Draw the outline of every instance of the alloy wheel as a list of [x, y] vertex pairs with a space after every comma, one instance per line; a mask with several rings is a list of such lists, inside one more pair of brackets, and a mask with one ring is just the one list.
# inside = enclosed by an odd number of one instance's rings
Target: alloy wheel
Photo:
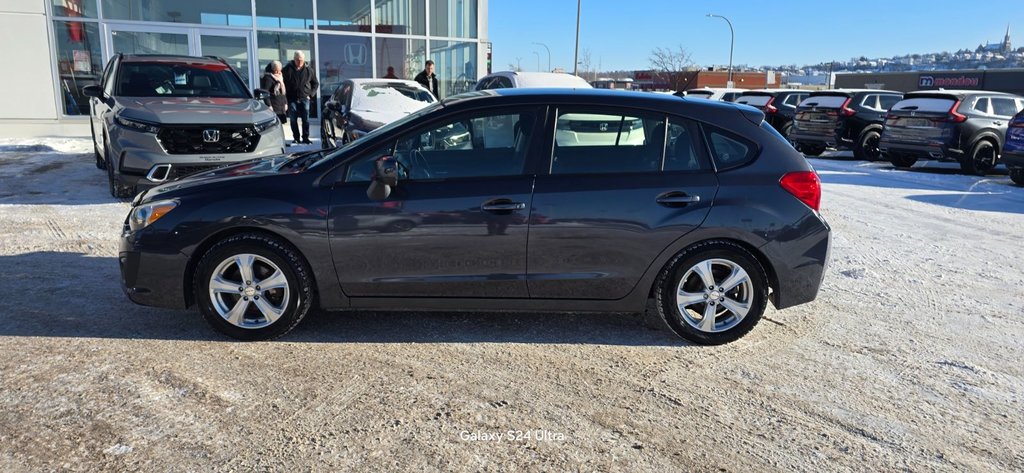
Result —
[[257, 329], [269, 326], [278, 320], [284, 313], [288, 305], [291, 293], [288, 279], [278, 266], [267, 258], [253, 254], [238, 254], [225, 259], [213, 271], [208, 285], [210, 299], [217, 314], [230, 324], [245, 329]]
[[684, 273], [677, 287], [676, 300], [679, 315], [690, 326], [703, 332], [714, 333], [727, 331], [740, 323], [751, 310], [754, 293], [750, 277], [744, 269], [736, 263], [726, 259], [709, 259], [697, 263]]

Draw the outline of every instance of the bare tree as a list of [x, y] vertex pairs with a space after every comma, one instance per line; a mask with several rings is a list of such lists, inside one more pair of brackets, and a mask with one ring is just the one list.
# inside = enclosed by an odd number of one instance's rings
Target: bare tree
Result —
[[[580, 57], [580, 61], [579, 68], [581, 72], [581, 77], [587, 80], [587, 75], [592, 72], [592, 57], [590, 49], [586, 47], [581, 49]], [[596, 80], [592, 78], [588, 80]]]
[[684, 84], [685, 80], [685, 75], [681, 73], [685, 71], [693, 64], [691, 58], [691, 53], [680, 44], [675, 48], [666, 48], [658, 47], [653, 50], [649, 58], [650, 65], [656, 78], [661, 82], [668, 83], [673, 90], [680, 90]]

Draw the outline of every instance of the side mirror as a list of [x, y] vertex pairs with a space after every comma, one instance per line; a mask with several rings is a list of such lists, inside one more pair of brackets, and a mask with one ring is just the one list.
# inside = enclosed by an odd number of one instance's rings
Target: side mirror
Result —
[[82, 94], [88, 97], [103, 99], [103, 89], [98, 85], [90, 85], [86, 86], [82, 89]]
[[266, 100], [270, 98], [270, 92], [264, 89], [257, 88], [253, 90], [254, 98], [258, 100]]
[[381, 201], [387, 199], [391, 192], [392, 188], [398, 186], [399, 162], [389, 155], [376, 159], [375, 166], [375, 170], [369, 187], [367, 193], [368, 198], [375, 201]]

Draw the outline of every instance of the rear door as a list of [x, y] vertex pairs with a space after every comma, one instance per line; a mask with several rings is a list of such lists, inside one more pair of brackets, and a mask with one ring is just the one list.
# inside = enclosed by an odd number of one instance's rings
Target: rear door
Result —
[[651, 263], [669, 244], [699, 226], [707, 215], [717, 190], [717, 179], [711, 168], [695, 125], [688, 120], [659, 113], [609, 107], [563, 106], [552, 112], [553, 144], [547, 151], [550, 157], [547, 169], [536, 178], [528, 244], [528, 285], [531, 298], [620, 299], [630, 292]]
[[805, 99], [797, 108], [794, 123], [794, 131], [806, 134], [819, 136], [825, 139], [833, 139], [836, 131], [840, 110], [850, 97], [845, 94], [814, 94]]
[[[949, 121], [950, 112], [958, 102], [955, 96], [939, 94], [909, 96], [893, 105], [886, 114], [883, 133], [887, 142], [920, 145], [933, 144], [937, 146], [948, 143], [952, 140], [956, 124]], [[987, 111], [987, 101], [983, 105]]]

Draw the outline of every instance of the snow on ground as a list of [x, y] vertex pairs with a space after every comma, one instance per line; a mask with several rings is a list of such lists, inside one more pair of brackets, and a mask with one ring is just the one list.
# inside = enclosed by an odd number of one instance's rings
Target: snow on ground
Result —
[[[929, 163], [908, 172], [834, 153], [811, 160], [824, 182], [823, 213], [834, 229], [832, 260], [818, 301], [784, 311], [769, 310], [764, 321], [743, 340], [721, 347], [695, 347], [679, 341], [654, 319], [632, 315], [381, 313], [319, 314], [278, 343], [236, 343], [215, 335], [195, 313], [132, 306], [120, 291], [117, 264], [117, 237], [129, 206], [108, 197], [104, 172], [95, 169], [88, 139], [0, 140], [0, 354], [0, 470], [305, 470], [478, 470], [514, 468], [553, 470], [875, 470], [1018, 471], [1024, 468], [1024, 341], [1024, 188], [1014, 187], [1006, 176], [961, 177], [952, 165]], [[560, 434], [565, 440], [473, 441], [461, 435], [534, 429]]]

